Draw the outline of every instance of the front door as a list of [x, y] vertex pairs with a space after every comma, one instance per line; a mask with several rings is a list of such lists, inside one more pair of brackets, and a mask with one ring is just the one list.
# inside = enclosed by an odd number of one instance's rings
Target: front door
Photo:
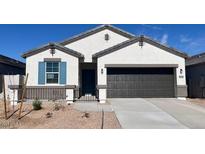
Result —
[[87, 95], [85, 94], [91, 95], [95, 95], [95, 90], [96, 86], [95, 82], [96, 84], [95, 74], [95, 70], [93, 69], [84, 69], [86, 70], [82, 70], [82, 95]]

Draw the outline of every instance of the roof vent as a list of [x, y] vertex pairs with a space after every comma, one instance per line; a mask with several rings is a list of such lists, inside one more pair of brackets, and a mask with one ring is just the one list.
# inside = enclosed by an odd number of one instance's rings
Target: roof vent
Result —
[[110, 38], [109, 34], [105, 34], [105, 36], [104, 37], [107, 42]]
[[52, 43], [50, 50], [50, 54], [52, 54], [52, 57], [55, 53], [55, 47]]
[[143, 41], [144, 36], [142, 34], [139, 39], [139, 46], [142, 47], [143, 47], [144, 44]]

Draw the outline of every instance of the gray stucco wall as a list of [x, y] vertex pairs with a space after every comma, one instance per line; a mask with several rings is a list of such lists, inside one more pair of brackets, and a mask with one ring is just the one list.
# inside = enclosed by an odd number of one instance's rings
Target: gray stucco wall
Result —
[[192, 98], [205, 98], [205, 64], [203, 63], [201, 64], [200, 64], [189, 66], [186, 67], [186, 72], [188, 88], [188, 96]]
[[21, 68], [9, 65], [1, 63], [0, 64], [0, 74], [5, 75], [17, 75], [15, 74], [24, 75], [25, 73], [25, 68]]
[[3, 90], [2, 88], [4, 87], [2, 87], [3, 77], [4, 76], [0, 75], [0, 93], [2, 93], [2, 89]]

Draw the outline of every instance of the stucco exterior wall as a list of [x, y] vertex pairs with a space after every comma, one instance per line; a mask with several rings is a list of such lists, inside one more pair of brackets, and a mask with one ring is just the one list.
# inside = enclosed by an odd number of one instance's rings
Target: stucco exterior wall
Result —
[[[107, 72], [106, 71], [105, 64], [178, 64], [178, 68], [176, 70], [176, 84], [179, 85], [186, 85], [185, 68], [185, 59], [163, 50], [147, 43], [144, 43], [144, 47], [140, 47], [138, 43], [134, 43], [134, 44], [111, 53], [99, 58], [98, 59], [98, 64], [97, 68], [98, 72], [98, 85], [107, 85], [107, 81], [106, 76]], [[183, 71], [182, 74], [180, 74], [180, 69], [184, 70]], [[103, 74], [101, 73], [101, 69], [103, 69]], [[183, 77], [183, 78], [180, 77], [184, 76]]]
[[[84, 61], [87, 62], [92, 62], [92, 54], [94, 54], [100, 51], [118, 44], [124, 41], [128, 40], [129, 39], [125, 37], [111, 31], [106, 29], [106, 30], [101, 31], [97, 33], [82, 39], [67, 45], [65, 46], [67, 47], [74, 50], [79, 52], [83, 54], [84, 54], [85, 57]], [[109, 34], [109, 39], [107, 42], [105, 39], [105, 34]]]
[[[56, 52], [52, 57], [52, 54], [50, 54], [50, 50], [45, 50], [47, 51], [42, 52], [26, 58], [26, 73], [29, 73], [28, 82], [27, 81], [27, 86], [38, 86], [38, 63], [44, 61], [44, 58], [61, 58], [61, 61], [67, 62], [67, 65], [66, 78], [67, 76], [66, 83], [67, 81], [66, 85], [78, 85], [78, 63], [79, 59], [76, 57], [74, 57], [59, 50], [56, 50]], [[42, 86], [51, 86], [51, 84], [46, 84]]]

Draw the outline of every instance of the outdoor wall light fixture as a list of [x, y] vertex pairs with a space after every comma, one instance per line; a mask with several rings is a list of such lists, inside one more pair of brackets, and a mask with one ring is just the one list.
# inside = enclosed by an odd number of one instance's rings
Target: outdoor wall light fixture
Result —
[[103, 74], [103, 67], [101, 70], [101, 74]]
[[180, 69], [180, 74], [183, 74], [183, 69]]
[[144, 44], [143, 41], [144, 36], [142, 34], [139, 39], [139, 46], [143, 47]]

